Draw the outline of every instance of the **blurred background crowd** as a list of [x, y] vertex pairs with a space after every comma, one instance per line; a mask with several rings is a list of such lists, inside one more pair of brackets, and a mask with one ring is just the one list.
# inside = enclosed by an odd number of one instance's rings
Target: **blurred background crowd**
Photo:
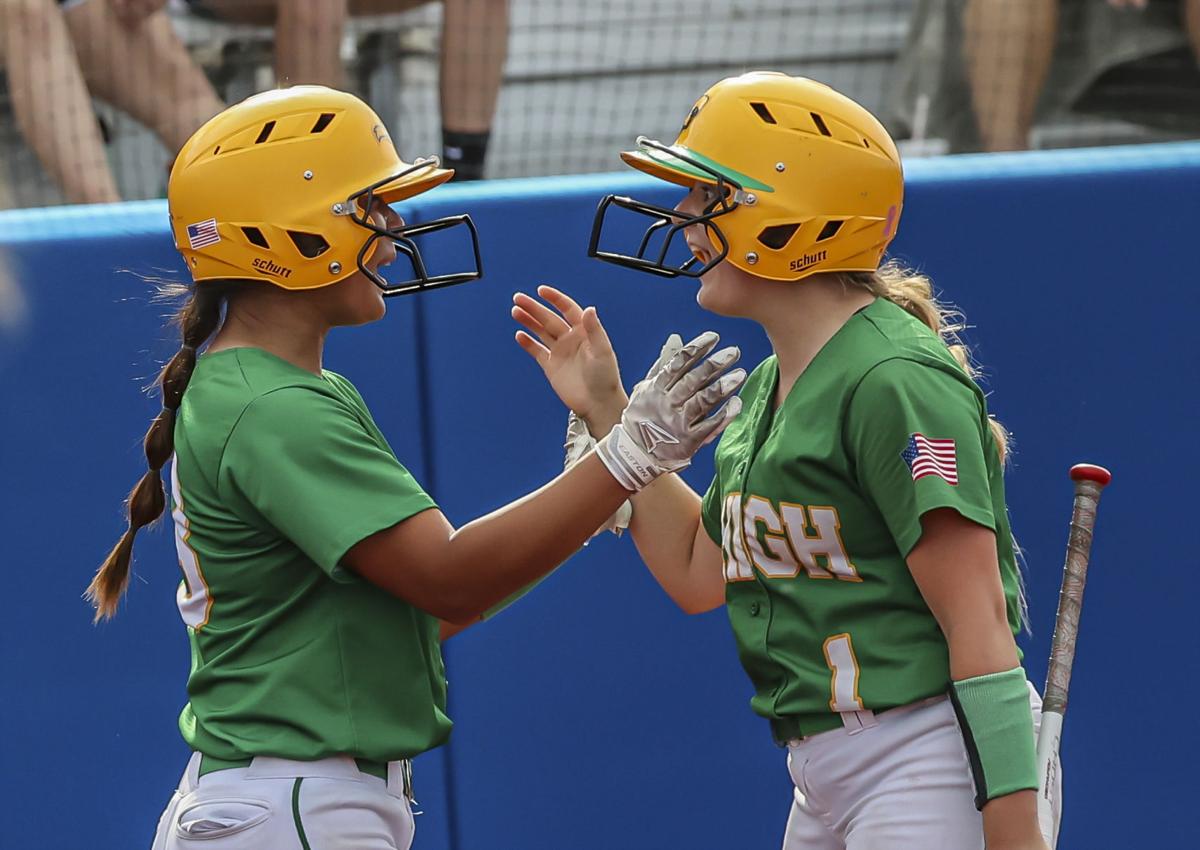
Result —
[[462, 180], [615, 170], [617, 152], [639, 134], [672, 139], [682, 119], [677, 104], [690, 102], [718, 78], [752, 68], [775, 69], [823, 80], [859, 100], [883, 119], [907, 155], [1050, 148], [1191, 138], [1200, 135], [1200, 0], [476, 0], [0, 0], [0, 208], [162, 197], [172, 158], [193, 130], [225, 105], [278, 85], [319, 83], [352, 90], [367, 100], [387, 123], [405, 159], [438, 152]]

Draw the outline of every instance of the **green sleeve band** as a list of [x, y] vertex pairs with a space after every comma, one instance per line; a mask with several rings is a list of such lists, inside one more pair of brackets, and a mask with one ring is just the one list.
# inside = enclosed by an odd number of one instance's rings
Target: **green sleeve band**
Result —
[[976, 807], [981, 810], [989, 800], [1022, 790], [1038, 789], [1033, 721], [1024, 669], [1018, 667], [1008, 671], [983, 675], [951, 683], [950, 695], [964, 739], [976, 786]]

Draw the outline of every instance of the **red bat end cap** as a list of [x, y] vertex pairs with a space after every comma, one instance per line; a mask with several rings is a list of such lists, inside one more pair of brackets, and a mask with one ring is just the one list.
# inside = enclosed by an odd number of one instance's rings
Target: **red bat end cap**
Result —
[[1107, 485], [1111, 480], [1112, 476], [1111, 472], [1103, 467], [1090, 464], [1082, 463], [1071, 466], [1070, 473], [1071, 480], [1080, 481], [1084, 480], [1096, 482], [1102, 487]]

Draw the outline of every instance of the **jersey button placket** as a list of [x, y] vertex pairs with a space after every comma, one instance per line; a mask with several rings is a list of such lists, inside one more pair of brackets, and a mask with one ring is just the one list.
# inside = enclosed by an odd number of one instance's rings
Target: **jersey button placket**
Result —
[[[740, 459], [735, 468], [735, 476], [738, 481], [740, 491], [745, 498], [751, 492], [748, 486], [749, 472], [757, 456], [770, 436], [767, 413], [769, 409], [764, 397], [760, 397], [753, 408], [752, 442], [747, 455]], [[761, 642], [761, 651], [764, 657], [771, 657], [768, 630], [770, 626], [771, 599], [768, 581], [764, 575], [755, 569], [755, 595], [761, 599], [752, 601], [748, 607], [748, 614], [757, 620], [754, 628]], [[769, 396], [774, 397], [774, 389]]]
[[[734, 476], [737, 481], [738, 490], [742, 493], [743, 500], [749, 497], [750, 493], [748, 485], [749, 471], [764, 441], [763, 424], [763, 418], [765, 406], [761, 398], [755, 404], [751, 411], [753, 425], [751, 431], [753, 438], [746, 455], [739, 459], [734, 469]], [[757, 570], [753, 570], [756, 585], [760, 593], [765, 592], [766, 588], [763, 577]], [[760, 602], [754, 601], [750, 608], [751, 615], [757, 617], [761, 609]]]

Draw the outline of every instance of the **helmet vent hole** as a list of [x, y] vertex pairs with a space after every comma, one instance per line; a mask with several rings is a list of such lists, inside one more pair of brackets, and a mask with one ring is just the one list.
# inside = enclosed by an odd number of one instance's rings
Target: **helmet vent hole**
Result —
[[870, 149], [870, 145], [869, 140], [864, 137], [863, 142], [864, 148]]
[[839, 232], [845, 221], [840, 220], [831, 220], [826, 223], [815, 241], [820, 242], [833, 237]]
[[764, 103], [760, 102], [753, 102], [749, 104], [755, 112], [765, 123], [772, 124], [777, 124], [776, 120]]
[[220, 145], [217, 145], [214, 150], [213, 153], [214, 157], [220, 153], [221, 147]]
[[758, 241], [767, 247], [776, 250], [782, 249], [791, 239], [800, 227], [799, 223], [769, 226], [758, 234]]
[[297, 249], [303, 257], [310, 259], [320, 256], [331, 247], [322, 235], [288, 230], [288, 235]]
[[323, 113], [318, 117], [309, 134], [318, 134], [325, 130], [335, 117], [335, 113]]
[[273, 119], [264, 125], [257, 138], [254, 144], [261, 144], [267, 141], [275, 127], [276, 123]]
[[810, 114], [819, 132], [824, 136], [831, 137], [832, 134], [820, 114], [813, 112]]
[[265, 249], [270, 249], [269, 244], [260, 229], [256, 227], [242, 226], [242, 230], [245, 236], [250, 243]]

